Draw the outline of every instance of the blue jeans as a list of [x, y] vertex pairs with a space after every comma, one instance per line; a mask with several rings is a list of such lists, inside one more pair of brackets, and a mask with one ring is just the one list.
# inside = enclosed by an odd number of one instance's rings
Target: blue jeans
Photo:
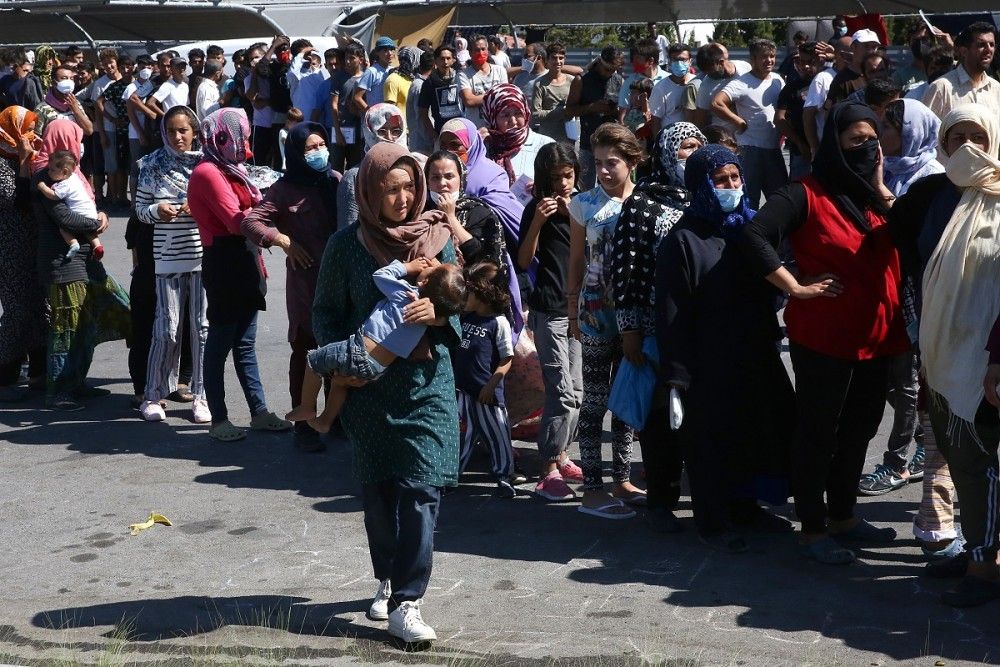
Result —
[[219, 423], [229, 418], [225, 400], [225, 362], [232, 351], [236, 372], [252, 416], [268, 410], [260, 377], [255, 348], [258, 311], [254, 310], [231, 322], [210, 322], [204, 353], [204, 383], [206, 396], [213, 423]]
[[439, 511], [441, 494], [438, 487], [396, 478], [362, 486], [362, 494], [365, 524], [375, 578], [381, 581], [387, 579], [391, 581], [392, 593], [389, 602], [390, 613], [404, 601], [417, 601], [425, 594], [431, 573], [433, 556], [433, 536]]
[[314, 372], [320, 375], [345, 375], [368, 381], [375, 381], [385, 373], [386, 367], [382, 365], [367, 352], [363, 331], [359, 329], [356, 333], [346, 340], [336, 341], [311, 351], [307, 355], [308, 363]]
[[782, 153], [778, 148], [770, 149], [751, 146], [740, 146], [740, 153], [741, 162], [746, 181], [745, 186], [745, 191], [749, 199], [750, 207], [759, 210], [761, 194], [767, 197], [788, 183], [788, 174]]

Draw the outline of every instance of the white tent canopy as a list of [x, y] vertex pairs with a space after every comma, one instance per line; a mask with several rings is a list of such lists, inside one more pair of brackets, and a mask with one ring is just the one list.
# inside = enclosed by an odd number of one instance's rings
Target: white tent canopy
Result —
[[404, 14], [411, 11], [455, 8], [454, 25], [623, 24], [649, 21], [783, 18], [856, 13], [911, 14], [920, 9], [930, 12], [984, 12], [992, 10], [996, 2], [977, 0], [830, 0], [821, 4], [790, 0], [632, 0], [625, 2], [610, 0], [385, 0], [381, 1], [299, 0], [0, 0], [0, 44], [167, 42], [238, 38], [265, 34], [327, 35], [379, 13]]

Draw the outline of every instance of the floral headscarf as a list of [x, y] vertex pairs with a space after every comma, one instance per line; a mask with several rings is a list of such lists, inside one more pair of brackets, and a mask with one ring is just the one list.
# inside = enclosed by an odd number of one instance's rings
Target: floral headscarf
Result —
[[19, 106], [10, 106], [0, 111], [0, 153], [11, 156], [17, 156], [19, 143], [22, 138], [26, 138], [33, 142], [35, 141], [34, 128], [38, 117], [34, 112]]
[[[54, 48], [48, 45], [44, 45], [39, 47], [35, 53], [34, 66], [32, 72], [42, 83], [43, 89], [48, 90], [53, 84], [53, 77], [56, 66], [59, 64], [58, 56]], [[46, 61], [52, 61], [50, 65], [46, 65]]]
[[[492, 88], [483, 96], [482, 113], [489, 130], [489, 135], [485, 142], [488, 157], [504, 167], [511, 184], [516, 180], [511, 161], [512, 157], [518, 154], [528, 137], [531, 113], [524, 95], [520, 88], [510, 83], [503, 83]], [[519, 111], [525, 116], [525, 125], [519, 128], [510, 128], [504, 131], [497, 130], [497, 122], [501, 113], [512, 108]]]
[[677, 154], [683, 141], [692, 137], [701, 141], [703, 146], [708, 143], [707, 139], [696, 125], [686, 122], [675, 122], [662, 129], [657, 136], [656, 141], [651, 150], [651, 173], [646, 182], [684, 187], [683, 172], [679, 172]]
[[[382, 142], [394, 143], [407, 149], [406, 119], [400, 109], [393, 104], [387, 103], [378, 103], [368, 108], [365, 114], [362, 129], [366, 150], [370, 150], [375, 145]], [[388, 124], [391, 127], [398, 127], [402, 129], [400, 136], [390, 142], [378, 136], [378, 131]]]
[[227, 175], [244, 184], [249, 191], [252, 203], [257, 204], [261, 199], [260, 191], [252, 182], [244, 166], [248, 156], [248, 139], [250, 135], [250, 126], [245, 111], [240, 108], [221, 108], [208, 115], [201, 123], [200, 134], [204, 159], [214, 163]]

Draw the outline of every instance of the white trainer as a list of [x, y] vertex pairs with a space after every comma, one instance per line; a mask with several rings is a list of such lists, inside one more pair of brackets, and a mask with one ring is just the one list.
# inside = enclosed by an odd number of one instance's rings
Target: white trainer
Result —
[[411, 601], [402, 602], [399, 607], [389, 615], [388, 632], [393, 636], [408, 644], [433, 641], [437, 639], [435, 631], [423, 621], [419, 608], [420, 600], [415, 602]]
[[147, 400], [142, 403], [140, 407], [140, 413], [144, 420], [153, 422], [165, 420], [165, 411], [158, 401], [149, 401]]
[[389, 619], [388, 603], [391, 593], [391, 583], [389, 578], [380, 582], [371, 605], [368, 612], [368, 616], [371, 620], [384, 621]]
[[211, 422], [212, 417], [206, 400], [202, 398], [196, 398], [193, 402], [192, 406], [194, 423], [202, 424]]

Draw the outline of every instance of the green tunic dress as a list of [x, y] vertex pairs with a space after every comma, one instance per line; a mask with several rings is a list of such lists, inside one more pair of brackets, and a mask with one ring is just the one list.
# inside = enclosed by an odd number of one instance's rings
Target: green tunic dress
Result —
[[[451, 317], [447, 326], [427, 328], [433, 359], [417, 362], [401, 358], [392, 363], [381, 378], [360, 388], [350, 388], [341, 415], [342, 424], [353, 445], [354, 475], [363, 485], [398, 478], [439, 487], [457, 485], [459, 457], [459, 428], [453, 370], [448, 349], [461, 343], [459, 317]], [[332, 236], [326, 247], [317, 283], [313, 311], [313, 329], [318, 346], [346, 339], [358, 330], [384, 295], [375, 286], [372, 275], [379, 267], [357, 237], [360, 226], [356, 223]], [[443, 263], [457, 260], [451, 241], [436, 258]]]

